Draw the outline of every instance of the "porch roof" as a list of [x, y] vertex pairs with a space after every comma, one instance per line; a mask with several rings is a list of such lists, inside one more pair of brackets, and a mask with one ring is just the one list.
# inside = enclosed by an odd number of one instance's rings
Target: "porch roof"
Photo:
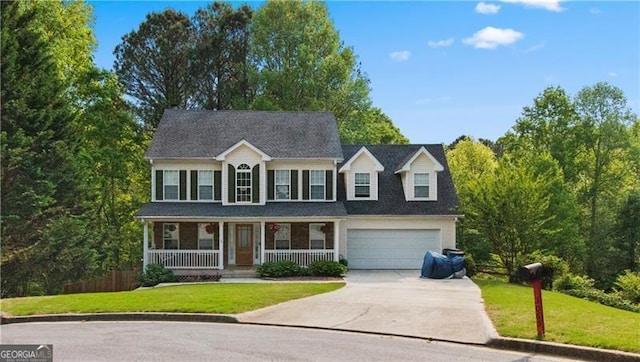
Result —
[[223, 205], [219, 203], [171, 202], [151, 202], [142, 206], [140, 210], [135, 214], [136, 218], [237, 218], [247, 218], [290, 217], [296, 218], [309, 217], [344, 218], [348, 215], [342, 202], [275, 202], [264, 205]]

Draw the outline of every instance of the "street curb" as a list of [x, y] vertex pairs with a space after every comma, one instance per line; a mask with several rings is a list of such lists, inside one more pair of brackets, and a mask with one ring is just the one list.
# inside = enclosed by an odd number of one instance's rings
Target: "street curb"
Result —
[[640, 361], [640, 354], [636, 354], [622, 351], [608, 350], [590, 347], [539, 341], [522, 339], [500, 337], [498, 338], [492, 338], [486, 345], [491, 348], [531, 353], [535, 353], [580, 359], [590, 361], [629, 362], [636, 362]]
[[229, 323], [239, 323], [236, 317], [228, 315], [193, 313], [98, 313], [94, 314], [66, 314], [44, 315], [21, 316], [17, 317], [0, 316], [0, 325], [8, 324], [38, 322], [51, 322], [92, 321], [162, 321], [185, 322]]
[[378, 335], [392, 336], [438, 342], [442, 342], [481, 347], [485, 346], [489, 348], [521, 352], [551, 355], [585, 360], [589, 361], [640, 362], [640, 354], [618, 351], [540, 341], [499, 337], [490, 339], [486, 344], [463, 342], [443, 339], [388, 333], [361, 331], [337, 328], [316, 327], [312, 326], [265, 323], [242, 322], [236, 316], [230, 315], [193, 313], [88, 313], [86, 314], [65, 314], [18, 316], [17, 317], [0, 315], [0, 325], [23, 323], [50, 322], [117, 321], [156, 321], [221, 323], [301, 328]]

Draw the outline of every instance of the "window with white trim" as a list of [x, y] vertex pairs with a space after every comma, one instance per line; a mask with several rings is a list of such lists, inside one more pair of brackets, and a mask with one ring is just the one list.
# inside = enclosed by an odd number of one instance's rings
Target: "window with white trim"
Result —
[[290, 170], [275, 170], [275, 196], [276, 200], [290, 200]]
[[[198, 223], [198, 250], [213, 250], [214, 242], [214, 232], [215, 232], [212, 228], [214, 224], [204, 223]], [[207, 230], [207, 226], [209, 226], [209, 230]], [[211, 233], [208, 232], [211, 231]]]
[[429, 173], [414, 173], [414, 198], [429, 198]]
[[179, 200], [179, 184], [180, 178], [178, 170], [164, 170], [163, 174], [164, 196], [164, 200]]
[[325, 200], [325, 170], [310, 170], [310, 200]]
[[251, 186], [251, 168], [246, 164], [242, 164], [237, 167], [236, 178], [236, 202], [251, 202], [251, 197], [252, 191]]
[[324, 228], [325, 224], [309, 224], [309, 249], [325, 249], [325, 237]]
[[370, 173], [355, 173], [354, 178], [354, 188], [355, 186], [354, 195], [356, 197], [369, 198], [371, 194], [370, 191]]
[[198, 170], [198, 200], [213, 200], [213, 170]]
[[179, 249], [179, 223], [163, 223], [163, 249]]
[[291, 224], [279, 224], [279, 229], [275, 232], [274, 237], [274, 245], [275, 249], [280, 250], [287, 250], [291, 248]]

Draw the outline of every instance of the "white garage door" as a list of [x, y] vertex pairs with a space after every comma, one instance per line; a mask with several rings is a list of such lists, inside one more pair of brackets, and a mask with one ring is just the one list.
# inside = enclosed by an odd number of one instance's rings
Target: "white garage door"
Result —
[[441, 252], [440, 230], [413, 230], [409, 229], [393, 230], [369, 229], [349, 229], [347, 236], [347, 257], [350, 269], [420, 269], [426, 250]]

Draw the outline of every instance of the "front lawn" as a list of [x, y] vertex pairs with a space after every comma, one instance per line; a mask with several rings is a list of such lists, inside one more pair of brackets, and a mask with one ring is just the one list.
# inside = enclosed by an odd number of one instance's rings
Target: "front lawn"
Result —
[[182, 285], [124, 292], [72, 294], [51, 296], [16, 298], [0, 300], [0, 311], [6, 315], [17, 316], [43, 314], [85, 313], [130, 312], [171, 312], [236, 314], [291, 300], [328, 292], [341, 288], [346, 283], [281, 283], [227, 284], [216, 284]]
[[[544, 291], [542, 295], [546, 334], [544, 340], [556, 342], [635, 352], [640, 352], [640, 313], [635, 313], [606, 306], [556, 292]], [[532, 287], [509, 284], [503, 280], [474, 278], [474, 282], [481, 288], [487, 311], [500, 336], [530, 339], [536, 339], [537, 335]]]

